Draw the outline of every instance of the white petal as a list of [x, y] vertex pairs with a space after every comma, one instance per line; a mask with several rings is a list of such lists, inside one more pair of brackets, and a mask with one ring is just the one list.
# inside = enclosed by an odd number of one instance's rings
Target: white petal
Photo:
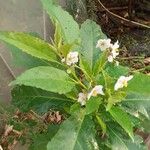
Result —
[[66, 63], [69, 67], [70, 66], [72, 65], [72, 61], [66, 61]]
[[120, 76], [116, 83], [114, 87], [114, 90], [117, 91], [118, 89], [123, 88], [124, 84], [123, 86], [123, 81], [127, 78], [124, 76]]
[[96, 90], [98, 94], [105, 95], [103, 91], [103, 86], [102, 85], [98, 85], [96, 86], [95, 86], [94, 90]]
[[61, 61], [63, 64], [65, 62], [65, 58], [64, 57]]
[[114, 87], [115, 92], [116, 91], [120, 88], [121, 88], [121, 84], [120, 84], [117, 82]]
[[108, 61], [112, 63], [113, 61], [113, 56], [111, 55], [108, 56]]
[[133, 75], [129, 75], [131, 76], [127, 77], [127, 81], [130, 81], [133, 77]]
[[116, 66], [119, 66], [119, 62], [117, 60], [116, 62]]
[[113, 44], [111, 44], [112, 51], [113, 50], [117, 50], [119, 47], [118, 41]]
[[111, 51], [113, 58], [116, 58], [119, 54], [120, 53], [115, 50], [112, 50], [112, 53]]
[[119, 42], [118, 41], [114, 43], [114, 48], [117, 49], [119, 48]]
[[96, 96], [93, 94], [99, 95], [97, 94], [104, 95], [105, 95], [103, 91], [103, 86], [102, 85], [98, 85], [94, 87], [88, 95], [88, 101], [91, 97], [92, 96]]
[[127, 86], [127, 82], [133, 78], [133, 76], [126, 77], [124, 76], [120, 76], [116, 83], [114, 87], [114, 90], [117, 91], [119, 89], [125, 87], [123, 86]]
[[82, 106], [86, 104], [87, 95], [84, 93], [79, 93], [78, 97], [78, 101]]
[[103, 51], [110, 47], [111, 45], [110, 41], [111, 43], [111, 39], [101, 39], [99, 40], [98, 41], [96, 47], [96, 48], [100, 48], [101, 50], [102, 51]]
[[71, 52], [67, 55], [66, 64], [70, 66], [78, 62], [78, 52]]

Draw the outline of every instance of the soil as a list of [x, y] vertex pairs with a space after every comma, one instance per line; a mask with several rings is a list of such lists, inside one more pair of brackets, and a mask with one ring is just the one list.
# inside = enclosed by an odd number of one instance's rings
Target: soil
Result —
[[[98, 22], [97, 23], [101, 25], [102, 29], [107, 35], [109, 37], [115, 41], [118, 40], [123, 48], [122, 47], [120, 59], [121, 58], [121, 63], [127, 64], [131, 67], [137, 70], [139, 70], [145, 73], [150, 73], [150, 48], [149, 50], [150, 42], [150, 15], [149, 17], [150, 11], [150, 1], [148, 0], [136, 0], [138, 1], [132, 0], [95, 0], [93, 1], [87, 0], [87, 8], [88, 14], [91, 14], [90, 17], [91, 18]], [[122, 57], [123, 59], [125, 61], [122, 61]], [[147, 60], [149, 61], [145, 61], [145, 59]]]

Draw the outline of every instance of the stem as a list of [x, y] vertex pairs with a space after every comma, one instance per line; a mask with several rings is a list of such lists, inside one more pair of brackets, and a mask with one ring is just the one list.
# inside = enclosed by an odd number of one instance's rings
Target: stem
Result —
[[127, 57], [119, 58], [120, 60], [124, 60], [137, 59], [144, 59], [144, 57], [133, 56], [131, 57]]
[[81, 70], [92, 82], [92, 78], [87, 74], [89, 73], [86, 73], [83, 69], [76, 65], [75, 66], [75, 67]]
[[131, 71], [133, 73], [134, 73], [146, 70], [146, 69], [150, 69], [150, 66], [146, 66], [143, 68]]
[[104, 73], [104, 70], [102, 68], [102, 74], [104, 78], [105, 84], [106, 89], [107, 88], [107, 84], [106, 77]]
[[72, 81], [79, 85], [81, 85], [84, 89], [88, 89], [87, 88], [80, 80], [76, 80], [72, 79]]
[[73, 81], [80, 85], [84, 88], [87, 89], [87, 87], [80, 81], [76, 75], [74, 70], [71, 71], [73, 71], [72, 74], [73, 76], [76, 80]]

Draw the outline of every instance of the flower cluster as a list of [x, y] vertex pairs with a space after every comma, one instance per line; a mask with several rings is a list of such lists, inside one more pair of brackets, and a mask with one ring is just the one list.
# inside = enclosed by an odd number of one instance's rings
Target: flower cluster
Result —
[[87, 93], [79, 93], [78, 97], [78, 101], [82, 106], [86, 104], [86, 101], [90, 99], [92, 96], [95, 97], [99, 95], [105, 95], [103, 91], [103, 86], [101, 85], [96, 85], [90, 92], [86, 94]]
[[[113, 44], [111, 43], [111, 39], [99, 39], [97, 43], [96, 48], [100, 48], [102, 52], [108, 50], [108, 62], [112, 62], [111, 63], [115, 61], [118, 66], [119, 64], [119, 62], [115, 60], [118, 55], [119, 55], [119, 51], [118, 50], [119, 46], [118, 41]], [[95, 87], [90, 90], [92, 91], [86, 92], [82, 92], [78, 94], [78, 102], [83, 106], [85, 105], [87, 100], [88, 100], [92, 97], [96, 97], [96, 96], [100, 95], [104, 96], [105, 94], [103, 90], [103, 86], [101, 85], [96, 85]], [[67, 57], [62, 59], [62, 62], [66, 63], [69, 66], [71, 66], [79, 62], [79, 56], [78, 52], [69, 52], [67, 55]], [[124, 87], [127, 87], [128, 83], [133, 77], [134, 76], [127, 76], [129, 77], [121, 76], [120, 76], [116, 83], [114, 87], [115, 92], [116, 91]]]
[[62, 59], [62, 62], [67, 62], [65, 63], [69, 66], [73, 65], [78, 62], [78, 52], [69, 52], [67, 56], [67, 57]]
[[[92, 96], [95, 97], [99, 95], [105, 95], [104, 91], [103, 90], [103, 86], [101, 85], [96, 85], [88, 94], [84, 93], [79, 93], [78, 98], [78, 102], [83, 106], [85, 105], [87, 100], [89, 100]], [[116, 91], [122, 88], [127, 87], [128, 83], [128, 81], [129, 81], [134, 77], [131, 75], [126, 77], [124, 76], [120, 76], [115, 84], [114, 89]]]
[[[102, 51], [109, 50], [109, 53], [108, 60], [110, 63], [114, 62], [114, 61], [119, 54], [118, 47], [119, 49], [119, 46], [118, 41], [113, 44], [111, 43], [111, 39], [101, 39], [99, 40], [98, 41], [96, 47], [96, 48], [100, 48], [101, 50]], [[115, 61], [118, 66], [119, 64], [119, 62], [117, 61]]]
[[116, 91], [121, 88], [126, 87], [127, 87], [128, 83], [128, 81], [129, 81], [134, 77], [132, 75], [127, 77], [123, 76], [120, 76], [116, 83], [114, 87], [115, 92]]

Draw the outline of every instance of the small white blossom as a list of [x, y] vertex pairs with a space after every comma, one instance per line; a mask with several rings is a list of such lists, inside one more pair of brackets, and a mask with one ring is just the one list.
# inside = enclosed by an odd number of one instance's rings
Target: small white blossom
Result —
[[112, 63], [114, 60], [119, 54], [118, 50], [119, 46], [118, 42], [118, 41], [114, 43], [116, 44], [111, 44], [110, 49], [110, 55], [108, 57], [108, 61]]
[[116, 83], [114, 87], [115, 92], [116, 91], [121, 88], [126, 87], [127, 87], [128, 84], [128, 80], [129, 81], [134, 77], [132, 75], [128, 77], [122, 76], [120, 76]]
[[117, 49], [116, 50], [112, 50], [111, 52], [114, 59], [119, 55], [119, 53]]
[[119, 66], [119, 62], [117, 60], [116, 62], [116, 66]]
[[110, 48], [111, 44], [111, 39], [102, 39], [98, 40], [96, 47], [96, 48], [100, 48], [102, 52], [103, 51], [107, 49]]
[[78, 62], [78, 52], [69, 52], [66, 59], [64, 58], [60, 61], [62, 62], [66, 62], [67, 65], [70, 66]]
[[138, 111], [134, 112], [133, 111], [133, 115], [138, 118], [139, 116], [139, 115]]
[[114, 59], [112, 55], [109, 55], [108, 57], [108, 61], [112, 63]]
[[64, 57], [61, 61], [63, 64], [65, 62], [65, 58]]
[[91, 141], [93, 145], [94, 149], [94, 150], [98, 150], [99, 148], [97, 143], [93, 138], [92, 141]]
[[68, 70], [67, 68], [67, 73], [70, 74], [72, 73], [70, 72], [72, 72], [70, 68]]
[[78, 102], [82, 105], [80, 106], [84, 106], [86, 104], [87, 96], [85, 93], [79, 93], [78, 98]]
[[88, 95], [88, 99], [90, 99], [91, 95], [92, 96], [96, 97], [99, 93], [101, 95], [105, 95], [103, 91], [103, 86], [102, 85], [98, 85], [94, 87]]
[[113, 44], [110, 45], [112, 46], [110, 46], [112, 50], [117, 50], [119, 47], [119, 42], [118, 41]]
[[74, 64], [78, 62], [78, 52], [70, 52], [67, 56], [66, 60], [66, 64], [69, 65], [69, 66]]

